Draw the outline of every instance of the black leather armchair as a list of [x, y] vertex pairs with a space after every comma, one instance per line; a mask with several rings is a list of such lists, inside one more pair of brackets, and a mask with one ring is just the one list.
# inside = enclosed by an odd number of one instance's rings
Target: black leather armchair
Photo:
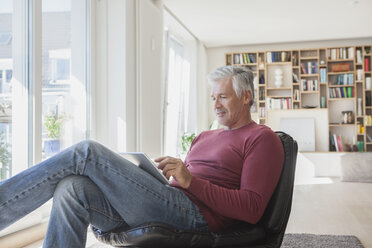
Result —
[[288, 135], [282, 132], [276, 132], [282, 141], [285, 153], [285, 158], [283, 170], [277, 186], [261, 220], [256, 224], [242, 223], [224, 232], [218, 233], [208, 233], [180, 230], [161, 223], [150, 223], [129, 229], [125, 230], [113, 230], [110, 232], [103, 232], [96, 228], [92, 227], [93, 232], [97, 239], [104, 243], [117, 247], [148, 247], [159, 248], [170, 247], [174, 248], [183, 247], [262, 247], [280, 247], [282, 242], [289, 217], [291, 209], [295, 170], [297, 154], [297, 143]]

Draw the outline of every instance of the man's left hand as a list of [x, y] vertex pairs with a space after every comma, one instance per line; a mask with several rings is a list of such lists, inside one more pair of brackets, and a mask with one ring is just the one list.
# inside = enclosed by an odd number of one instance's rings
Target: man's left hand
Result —
[[162, 157], [155, 159], [155, 162], [159, 163], [158, 168], [162, 170], [164, 175], [169, 179], [172, 176], [178, 183], [182, 188], [187, 189], [190, 185], [192, 179], [192, 175], [191, 174], [181, 159], [176, 158], [168, 156], [164, 156], [166, 157]]

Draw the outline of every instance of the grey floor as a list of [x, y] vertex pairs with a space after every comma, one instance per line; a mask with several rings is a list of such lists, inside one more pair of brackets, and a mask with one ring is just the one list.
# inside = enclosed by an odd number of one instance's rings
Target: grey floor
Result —
[[[337, 178], [329, 178], [325, 177], [321, 178], [312, 176], [307, 169], [298, 164], [297, 168], [292, 210], [287, 229], [287, 233], [335, 234], [340, 235], [354, 235], [358, 237], [366, 248], [372, 247], [372, 183], [358, 183], [342, 182]], [[88, 237], [87, 248], [109, 247], [99, 245], [91, 233], [88, 233]], [[26, 248], [41, 248], [42, 240], [31, 245]]]

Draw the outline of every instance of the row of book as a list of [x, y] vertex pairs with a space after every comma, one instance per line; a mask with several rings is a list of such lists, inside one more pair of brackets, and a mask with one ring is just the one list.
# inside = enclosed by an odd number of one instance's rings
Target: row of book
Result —
[[256, 63], [256, 55], [254, 54], [245, 53], [242, 53], [238, 54], [234, 54], [234, 64], [245, 64]]
[[329, 136], [330, 142], [330, 151], [334, 151], [341, 152], [343, 151], [342, 140], [341, 136], [334, 134], [332, 134], [331, 131]]
[[333, 80], [330, 79], [330, 85], [353, 85], [354, 83], [354, 75], [352, 73], [349, 73], [345, 74], [340, 74], [335, 77], [337, 78], [332, 78]]
[[348, 47], [350, 48], [333, 48], [327, 49], [327, 57], [332, 60], [345, 59], [353, 59], [354, 57], [354, 48], [352, 47]]
[[266, 105], [268, 109], [292, 109], [292, 99], [290, 98], [267, 98], [267, 105]]
[[306, 63], [301, 63], [301, 68], [302, 74], [314, 74], [318, 73], [318, 63], [315, 61], [309, 61]]
[[317, 91], [319, 90], [318, 85], [318, 80], [311, 80], [305, 79], [301, 79], [301, 90], [304, 91]]
[[300, 91], [298, 89], [294, 89], [293, 95], [293, 99], [296, 101], [299, 101], [300, 99]]
[[329, 98], [350, 98], [355, 96], [355, 92], [354, 87], [332, 87], [334, 88], [329, 88]]
[[267, 52], [267, 61], [268, 63], [279, 62], [285, 62], [290, 61], [290, 53], [288, 52], [282, 51], [284, 52]]
[[327, 69], [325, 68], [320, 68], [320, 80], [321, 84], [323, 82], [327, 82]]
[[266, 116], [266, 108], [264, 107], [259, 107], [259, 117], [261, 118], [265, 118]]

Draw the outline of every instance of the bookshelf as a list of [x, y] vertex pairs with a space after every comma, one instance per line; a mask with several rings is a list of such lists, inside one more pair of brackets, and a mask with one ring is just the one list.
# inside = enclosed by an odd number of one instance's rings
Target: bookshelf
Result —
[[[371, 84], [372, 72], [372, 45], [334, 47], [286, 50], [229, 53], [225, 54], [226, 65], [250, 67], [255, 76], [255, 104], [251, 110], [252, 114], [256, 114], [260, 124], [267, 124], [267, 109], [282, 109], [290, 111], [296, 109], [326, 110], [328, 114], [328, 126], [322, 127], [328, 130], [329, 152], [360, 151], [372, 152], [372, 88]], [[283, 81], [279, 84], [277, 79], [279, 69]]]

